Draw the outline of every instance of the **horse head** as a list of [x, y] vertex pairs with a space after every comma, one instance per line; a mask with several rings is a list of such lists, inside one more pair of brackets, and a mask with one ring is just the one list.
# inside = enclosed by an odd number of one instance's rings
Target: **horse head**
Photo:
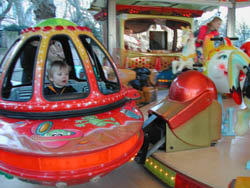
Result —
[[181, 42], [183, 46], [182, 55], [183, 56], [190, 58], [190, 55], [192, 56], [191, 58], [194, 59], [196, 55], [195, 38], [192, 31], [189, 27], [183, 27], [181, 28], [183, 32], [182, 34], [182, 38]]
[[182, 31], [183, 31], [182, 35], [182, 39], [181, 42], [182, 46], [185, 46], [189, 40], [190, 41], [192, 38], [194, 41], [194, 36], [192, 31], [190, 27], [181, 27]]
[[177, 72], [181, 72], [184, 68], [193, 69], [193, 65], [195, 62], [196, 54], [195, 43], [195, 39], [191, 29], [188, 27], [183, 27], [181, 28], [183, 32], [182, 35], [182, 44], [183, 46], [182, 53], [179, 60], [174, 60], [172, 63], [172, 70], [175, 75]]
[[[244, 71], [239, 71], [242, 69], [238, 69], [232, 70], [232, 67], [239, 67], [242, 63], [243, 67], [244, 65], [248, 65], [249, 59], [245, 53], [241, 50], [233, 45], [230, 40], [231, 39], [226, 38], [222, 38], [222, 42], [219, 47], [215, 47], [208, 52], [207, 55], [206, 59], [204, 59], [204, 74], [206, 75], [213, 80], [219, 93], [230, 93], [230, 80], [235, 80], [235, 82], [240, 82], [239, 86], [244, 84], [243, 83]], [[236, 88], [239, 85], [235, 85]]]

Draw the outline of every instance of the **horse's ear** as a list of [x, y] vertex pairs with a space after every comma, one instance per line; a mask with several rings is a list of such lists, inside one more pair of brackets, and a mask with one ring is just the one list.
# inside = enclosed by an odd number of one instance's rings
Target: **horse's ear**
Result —
[[223, 39], [224, 45], [227, 46], [232, 46], [233, 45], [230, 39], [226, 37], [224, 38]]

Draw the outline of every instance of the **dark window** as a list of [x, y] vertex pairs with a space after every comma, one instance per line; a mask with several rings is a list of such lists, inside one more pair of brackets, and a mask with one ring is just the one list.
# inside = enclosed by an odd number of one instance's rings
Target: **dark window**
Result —
[[116, 92], [120, 90], [120, 86], [119, 82], [118, 77], [111, 62], [111, 61], [107, 55], [93, 39], [89, 37], [84, 35], [80, 35], [80, 39], [82, 42], [87, 51], [88, 55], [94, 71], [99, 89], [103, 94], [108, 94]]
[[167, 50], [167, 32], [163, 31], [150, 31], [149, 33], [150, 37], [150, 41], [149, 42], [150, 46], [150, 50]]
[[[2, 97], [5, 99], [16, 101], [27, 101], [31, 98], [33, 91], [32, 85], [33, 83], [33, 76], [37, 53], [39, 48], [40, 42], [40, 37], [33, 37], [26, 41], [17, 53], [16, 52], [17, 49], [13, 45], [11, 48], [9, 52], [7, 53], [14, 53], [15, 55], [13, 59], [10, 59], [10, 55], [6, 54], [8, 55], [4, 58], [4, 61], [10, 61], [9, 66], [7, 71], [3, 82], [2, 93]], [[1, 65], [1, 69], [3, 68]]]

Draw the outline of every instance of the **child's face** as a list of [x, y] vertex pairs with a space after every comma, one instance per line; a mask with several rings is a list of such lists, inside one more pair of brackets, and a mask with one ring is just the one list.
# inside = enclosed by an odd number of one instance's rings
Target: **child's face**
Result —
[[222, 23], [222, 21], [218, 20], [216, 21], [214, 21], [212, 25], [213, 27], [213, 29], [218, 30], [220, 27]]
[[54, 70], [52, 77], [52, 78], [49, 79], [54, 83], [54, 85], [57, 87], [61, 88], [65, 86], [68, 82], [69, 78], [69, 72], [68, 68], [63, 68], [55, 67]]

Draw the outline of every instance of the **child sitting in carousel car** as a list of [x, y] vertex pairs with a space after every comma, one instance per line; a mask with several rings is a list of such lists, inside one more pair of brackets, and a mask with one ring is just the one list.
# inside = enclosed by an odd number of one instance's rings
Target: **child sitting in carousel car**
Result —
[[48, 78], [50, 82], [51, 82], [49, 86], [45, 88], [44, 93], [46, 95], [58, 95], [68, 93], [72, 93], [77, 91], [71, 86], [68, 86], [70, 68], [68, 64], [62, 61], [55, 60], [57, 61], [52, 62], [49, 69], [48, 70]]

